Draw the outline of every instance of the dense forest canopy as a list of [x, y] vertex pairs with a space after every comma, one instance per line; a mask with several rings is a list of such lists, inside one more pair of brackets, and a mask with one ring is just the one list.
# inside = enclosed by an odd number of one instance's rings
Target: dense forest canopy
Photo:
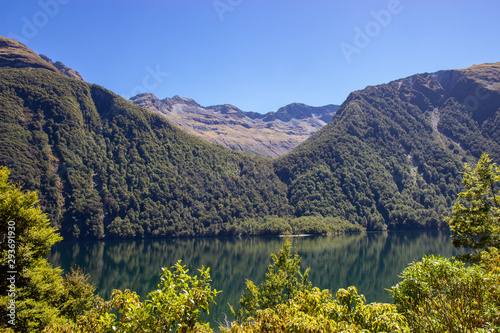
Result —
[[344, 217], [370, 229], [400, 228], [437, 227], [443, 223], [442, 215], [447, 214], [460, 189], [462, 165], [465, 161], [474, 163], [484, 150], [495, 160], [500, 159], [500, 64], [473, 66], [469, 69], [416, 75], [403, 79], [351, 93], [339, 109], [333, 121], [289, 154], [275, 161], [275, 169], [280, 178], [288, 187], [288, 199], [296, 215], [322, 214]]
[[23, 45], [1, 38], [0, 59], [0, 164], [9, 167], [13, 181], [39, 193], [43, 209], [65, 238], [144, 237], [273, 234], [294, 233], [333, 233], [345, 230], [373, 230], [411, 228], [436, 228], [444, 225], [442, 216], [449, 213], [459, 191], [464, 161], [474, 163], [484, 150], [497, 162], [500, 156], [500, 64], [486, 64], [465, 69], [417, 75], [351, 93], [330, 123], [289, 154], [274, 160], [236, 152], [200, 140], [178, 129], [163, 118], [137, 106], [100, 86], [67, 77]]
[[[335, 292], [328, 289], [320, 290], [309, 281], [309, 269], [302, 271], [300, 255], [292, 253], [291, 243], [287, 240], [278, 253], [272, 255], [264, 280], [259, 285], [247, 279], [245, 290], [241, 296], [238, 309], [230, 307], [234, 319], [218, 323], [221, 332], [486, 332], [497, 332], [500, 325], [500, 261], [498, 220], [500, 216], [500, 168], [484, 153], [474, 169], [467, 166], [463, 184], [465, 189], [455, 203], [452, 218], [448, 220], [453, 230], [455, 245], [464, 246], [463, 239], [474, 249], [469, 256], [461, 256], [450, 259], [432, 255], [424, 256], [421, 261], [413, 262], [402, 272], [401, 279], [390, 291], [394, 303], [366, 303], [365, 297], [353, 286]], [[96, 288], [88, 282], [88, 276], [78, 268], [63, 277], [61, 268], [54, 268], [44, 258], [52, 245], [62, 239], [50, 225], [47, 216], [37, 206], [36, 192], [22, 190], [8, 180], [9, 172], [4, 166], [0, 171], [0, 218], [11, 222], [0, 224], [0, 261], [5, 271], [10, 268], [9, 278], [0, 282], [0, 315], [9, 320], [0, 322], [0, 330], [9, 332], [43, 332], [129, 332], [133, 331], [154, 332], [213, 332], [212, 327], [199, 316], [203, 312], [208, 313], [220, 291], [213, 288], [210, 269], [203, 266], [194, 275], [179, 261], [169, 269], [164, 267], [156, 289], [148, 293], [143, 302], [135, 291], [114, 289], [108, 301], [93, 293]]]
[[76, 237], [133, 236], [186, 236], [216, 234], [235, 219], [287, 214], [289, 210], [285, 194], [286, 188], [274, 173], [269, 160], [234, 152], [205, 142], [176, 129], [165, 120], [138, 107], [101, 87], [84, 83], [44, 69], [21, 70], [1, 69], [0, 76], [1, 139], [3, 143], [0, 160], [13, 170], [13, 179], [24, 184], [26, 188], [39, 190], [44, 208], [50, 215], [52, 221], [67, 235]]

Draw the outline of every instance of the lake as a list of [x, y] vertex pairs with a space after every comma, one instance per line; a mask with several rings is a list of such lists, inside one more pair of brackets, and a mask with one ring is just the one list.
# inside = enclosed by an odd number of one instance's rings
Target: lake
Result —
[[[179, 260], [190, 269], [190, 274], [195, 274], [201, 266], [209, 267], [214, 288], [224, 291], [216, 297], [217, 306], [213, 307], [210, 312], [211, 328], [216, 327], [215, 321], [223, 321], [225, 313], [232, 320], [228, 305], [228, 301], [237, 311], [239, 307], [238, 301], [245, 287], [245, 279], [249, 279], [258, 284], [263, 280], [270, 260], [270, 254], [278, 252], [286, 239], [277, 237], [254, 237], [250, 238], [212, 238], [166, 239], [88, 241], [62, 241], [53, 247], [48, 258], [51, 263], [68, 271], [77, 264], [91, 275], [90, 281], [96, 285], [98, 291], [103, 298], [108, 299], [113, 289], [130, 289], [137, 292], [143, 301], [146, 294], [157, 287], [162, 267], [170, 267]], [[450, 257], [463, 252], [455, 249], [452, 245], [449, 233], [437, 231], [412, 231], [410, 232], [386, 232], [350, 234], [337, 236], [295, 237], [288, 238], [302, 258], [302, 268], [311, 267], [310, 278], [313, 286], [334, 291], [353, 285], [365, 296], [368, 302], [392, 302], [388, 289], [399, 281], [398, 276], [410, 262], [420, 260], [424, 254], [434, 254]]]

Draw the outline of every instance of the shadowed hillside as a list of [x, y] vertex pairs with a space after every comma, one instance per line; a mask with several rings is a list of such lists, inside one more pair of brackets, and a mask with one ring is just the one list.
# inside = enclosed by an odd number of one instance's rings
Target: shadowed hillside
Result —
[[[286, 188], [273, 172], [270, 161], [260, 157], [246, 155], [207, 143], [178, 129], [163, 118], [139, 107], [99, 86], [86, 83], [26, 61], [23, 65], [0, 68], [0, 164], [8, 166], [12, 171], [12, 179], [23, 184], [25, 188], [37, 190], [40, 194], [42, 206], [49, 215], [53, 224], [60, 228], [66, 237], [92, 238], [113, 237], [185, 236], [223, 234], [227, 225], [238, 219], [287, 214], [289, 210], [286, 198]], [[23, 46], [10, 53], [14, 55], [26, 52]]]
[[333, 121], [293, 151], [275, 162], [275, 169], [280, 178], [288, 185], [288, 198], [296, 216], [316, 214], [340, 216], [359, 223], [369, 229], [435, 227], [443, 223], [441, 216], [447, 213], [461, 186], [460, 173], [464, 162], [474, 162], [484, 150], [497, 160], [500, 156], [500, 63], [475, 66], [461, 70], [442, 71], [431, 74], [421, 74], [351, 93], [347, 99], [340, 107]]

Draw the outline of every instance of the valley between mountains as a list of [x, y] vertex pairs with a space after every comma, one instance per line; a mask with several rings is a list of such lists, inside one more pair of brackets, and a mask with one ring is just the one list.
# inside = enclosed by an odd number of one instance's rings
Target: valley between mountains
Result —
[[495, 162], [500, 162], [500, 63], [476, 65], [468, 68], [419, 74], [352, 92], [340, 106], [311, 107], [300, 104], [292, 104], [266, 115], [242, 111], [231, 105], [203, 107], [192, 100], [176, 96], [162, 100], [150, 94], [138, 95], [129, 101], [100, 86], [85, 82], [77, 72], [36, 53], [14, 40], [0, 37], [0, 164], [9, 168], [12, 180], [38, 192], [42, 207], [65, 238], [125, 238], [306, 233], [317, 234], [356, 230], [440, 228], [461, 188], [461, 173], [464, 163], [475, 163], [482, 152], [488, 152]]
[[233, 150], [252, 153], [263, 156], [275, 158], [288, 153], [314, 133], [330, 122], [338, 108], [338, 105], [328, 105], [320, 107], [313, 107], [299, 103], [293, 103], [281, 108], [277, 111], [264, 114], [253, 112], [245, 112], [230, 104], [202, 107], [193, 100], [177, 96], [160, 100], [152, 94], [141, 94], [129, 99], [135, 104], [163, 117], [181, 129], [206, 141], [221, 145]]

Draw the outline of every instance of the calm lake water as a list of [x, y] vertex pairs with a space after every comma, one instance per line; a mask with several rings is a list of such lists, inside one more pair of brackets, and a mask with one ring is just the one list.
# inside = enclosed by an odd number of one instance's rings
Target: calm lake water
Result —
[[[214, 321], [222, 321], [225, 313], [231, 319], [228, 302], [237, 310], [239, 306], [238, 301], [245, 287], [245, 279], [249, 279], [258, 284], [263, 280], [270, 260], [270, 254], [278, 252], [285, 240], [284, 238], [272, 238], [254, 237], [241, 239], [233, 238], [157, 239], [139, 240], [123, 240], [60, 242], [53, 247], [48, 259], [54, 265], [69, 271], [71, 267], [80, 266], [91, 276], [90, 281], [96, 285], [98, 291], [103, 298], [108, 299], [113, 289], [131, 289], [141, 295], [141, 301], [151, 291], [157, 288], [162, 267], [170, 267], [180, 259], [193, 275], [202, 265], [210, 268], [214, 288], [224, 291], [216, 297], [217, 306], [211, 308], [209, 320], [213, 328], [217, 326]], [[435, 254], [447, 257], [451, 257], [459, 253], [452, 245], [449, 233], [434, 231], [410, 231], [412, 232], [366, 233], [335, 236], [289, 238], [301, 257], [303, 269], [311, 267], [310, 277], [313, 286], [334, 291], [353, 285], [365, 296], [368, 302], [391, 302], [390, 293], [385, 290], [396, 284], [399, 280], [398, 276], [410, 262], [420, 260], [424, 254]]]

